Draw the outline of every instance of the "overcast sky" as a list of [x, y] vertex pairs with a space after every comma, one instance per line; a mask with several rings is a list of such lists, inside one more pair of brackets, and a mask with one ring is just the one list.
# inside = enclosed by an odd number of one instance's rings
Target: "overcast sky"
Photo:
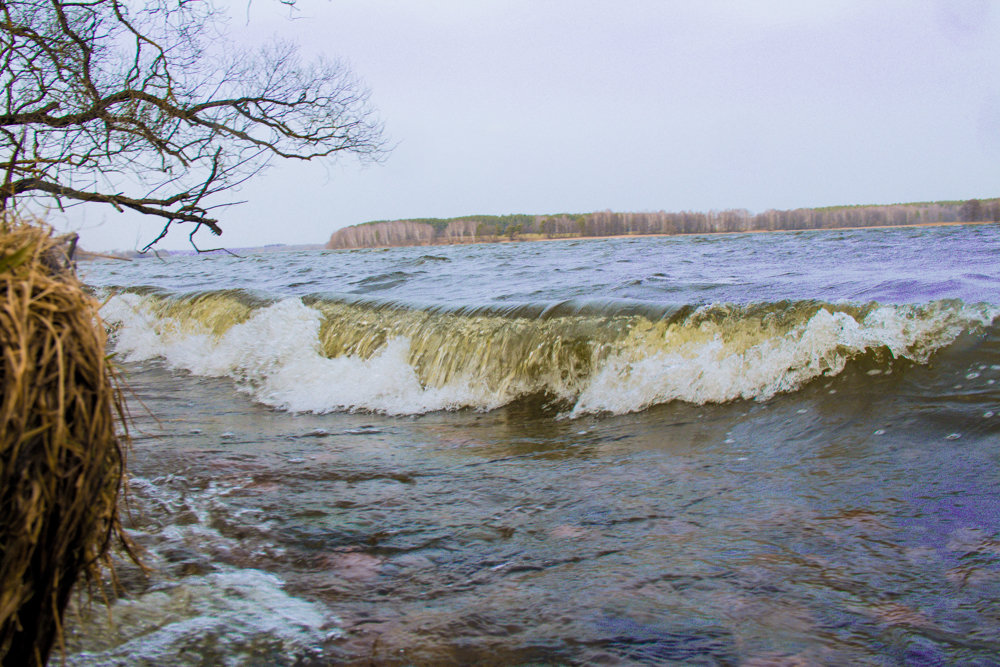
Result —
[[[343, 58], [368, 85], [394, 148], [383, 164], [364, 166], [349, 158], [333, 164], [277, 164], [234, 195], [248, 202], [224, 212], [225, 245], [235, 247], [277, 243], [324, 243], [336, 228], [371, 220], [484, 214], [626, 211], [784, 208], [1000, 196], [1000, 3], [989, 0], [396, 0], [300, 0], [295, 20], [274, 0], [237, 1], [231, 32], [249, 44], [277, 36], [298, 42], [306, 51]], [[66, 224], [80, 231], [84, 246], [93, 249], [131, 248], [151, 240], [158, 227], [98, 206], [73, 210]], [[176, 234], [163, 247], [186, 247], [186, 234]]]

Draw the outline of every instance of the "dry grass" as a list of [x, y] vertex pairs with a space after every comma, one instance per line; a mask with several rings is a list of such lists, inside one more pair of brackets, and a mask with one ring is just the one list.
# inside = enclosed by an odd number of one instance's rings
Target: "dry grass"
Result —
[[0, 366], [0, 655], [3, 665], [44, 664], [56, 640], [61, 640], [62, 615], [79, 575], [97, 582], [103, 567], [110, 567], [110, 547], [117, 542], [132, 554], [119, 522], [118, 503], [123, 484], [125, 436], [116, 433], [116, 420], [125, 415], [105, 352], [105, 334], [97, 312], [99, 304], [82, 290], [67, 256], [67, 242], [36, 226], [0, 220], [0, 340], [3, 358]]

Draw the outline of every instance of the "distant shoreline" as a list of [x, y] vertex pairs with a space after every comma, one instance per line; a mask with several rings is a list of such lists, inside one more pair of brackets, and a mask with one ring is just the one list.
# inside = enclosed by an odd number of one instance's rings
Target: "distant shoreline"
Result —
[[[896, 225], [885, 225], [825, 228], [819, 229], [799, 229], [755, 230], [711, 232], [676, 233], [625, 234], [619, 235], [549, 238], [514, 240], [505, 239], [496, 241], [503, 243], [514, 243], [538, 240], [542, 241], [601, 240], [619, 238], [639, 238], [693, 236], [714, 236], [748, 234], [760, 234], [810, 232], [848, 231], [859, 230], [951, 226], [963, 226], [995, 224], [1000, 225], [1000, 221], [982, 221], [958, 222], [935, 222], [911, 223]], [[449, 245], [447, 244], [433, 244], [437, 245]], [[451, 245], [463, 245], [455, 243]]]
[[755, 233], [761, 231], [793, 231], [920, 226], [954, 223], [1000, 221], [1000, 197], [988, 199], [949, 200], [881, 205], [855, 205], [783, 210], [770, 209], [755, 214], [745, 209], [699, 211], [673, 211], [616, 212], [609, 210], [580, 214], [567, 213], [547, 214], [470, 215], [451, 218], [415, 218], [364, 222], [335, 230], [325, 245], [326, 249], [350, 249], [547, 240], [716, 234], [725, 233]]
[[403, 245], [383, 245], [348, 248], [324, 249], [329, 252], [361, 250], [382, 250], [394, 248], [419, 247], [460, 246], [483, 244], [512, 244], [536, 242], [555, 242], [643, 238], [674, 237], [715, 236], [751, 234], [766, 234], [808, 232], [820, 232], [929, 227], [1000, 225], [1000, 221], [949, 221], [947, 222], [933, 222], [911, 223], [895, 225], [849, 226], [814, 229], [791, 229], [706, 232], [625, 234], [594, 236], [570, 236], [548, 237], [532, 234], [513, 239], [501, 238], [492, 240], [428, 242]]

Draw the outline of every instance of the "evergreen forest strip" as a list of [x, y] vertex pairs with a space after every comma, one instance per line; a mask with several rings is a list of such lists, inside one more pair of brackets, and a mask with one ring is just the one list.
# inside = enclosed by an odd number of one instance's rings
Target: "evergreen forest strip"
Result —
[[702, 212], [652, 212], [620, 213], [605, 211], [583, 214], [523, 215], [474, 215], [448, 219], [428, 218], [368, 222], [337, 230], [326, 245], [327, 249], [342, 249], [530, 240], [642, 235], [666, 235], [858, 228], [970, 222], [1000, 222], [1000, 198], [979, 200], [922, 202], [885, 205], [862, 205], [786, 210], [769, 210], [755, 214], [743, 209]]

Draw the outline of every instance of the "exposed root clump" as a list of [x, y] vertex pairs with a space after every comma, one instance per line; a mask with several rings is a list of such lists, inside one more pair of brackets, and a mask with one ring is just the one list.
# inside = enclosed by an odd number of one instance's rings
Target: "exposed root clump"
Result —
[[99, 304], [83, 290], [71, 266], [72, 243], [36, 226], [0, 220], [0, 423], [0, 661], [5, 665], [42, 665], [46, 661], [55, 641], [61, 639], [62, 615], [79, 575], [99, 583], [102, 567], [110, 567], [110, 547], [117, 542], [130, 551], [119, 520], [118, 501], [123, 486], [125, 437], [116, 431], [116, 419], [123, 416], [123, 408], [105, 352], [105, 333], [97, 312]]

